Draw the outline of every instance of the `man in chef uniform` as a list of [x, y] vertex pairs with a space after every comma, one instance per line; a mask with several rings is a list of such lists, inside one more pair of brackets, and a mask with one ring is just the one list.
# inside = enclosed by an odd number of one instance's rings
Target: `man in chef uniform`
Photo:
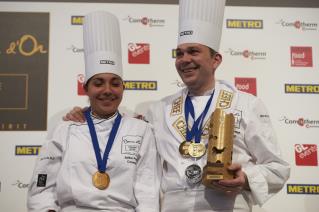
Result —
[[42, 146], [29, 187], [27, 203], [28, 211], [43, 212], [63, 211], [68, 212], [110, 211], [123, 212], [159, 212], [159, 188], [157, 168], [158, 163], [154, 137], [151, 127], [146, 122], [136, 119], [122, 116], [117, 109], [122, 99], [124, 87], [122, 78], [121, 39], [118, 19], [108, 12], [98, 11], [87, 14], [84, 19], [83, 31], [85, 60], [85, 82], [84, 88], [90, 100], [90, 107], [85, 111], [86, 123], [64, 122], [58, 125], [52, 137]]
[[[179, 0], [179, 20], [178, 41], [175, 65], [178, 72], [186, 87], [180, 91], [157, 102], [150, 106], [146, 119], [152, 124], [155, 130], [156, 143], [162, 166], [161, 188], [163, 193], [161, 212], [204, 212], [219, 211], [228, 212], [251, 211], [254, 204], [263, 205], [268, 199], [281, 190], [289, 176], [290, 172], [289, 164], [283, 160], [277, 143], [275, 134], [267, 110], [260, 99], [252, 95], [237, 90], [235, 86], [225, 81], [215, 79], [215, 72], [222, 61], [222, 55], [218, 53], [222, 31], [225, 0]], [[209, 122], [210, 116], [217, 107], [228, 113], [233, 113], [235, 117], [232, 164], [228, 169], [236, 174], [234, 179], [216, 181], [215, 188], [208, 188], [201, 183], [203, 168], [207, 162], [207, 154], [201, 155], [190, 155], [182, 149], [194, 142], [207, 147]]]

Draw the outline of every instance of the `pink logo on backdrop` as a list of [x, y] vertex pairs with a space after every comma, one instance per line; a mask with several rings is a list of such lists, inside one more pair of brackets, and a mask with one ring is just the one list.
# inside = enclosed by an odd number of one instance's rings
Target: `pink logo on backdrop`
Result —
[[313, 30], [317, 30], [318, 28], [318, 23], [316, 22], [307, 22], [300, 20], [293, 21], [289, 21], [281, 19], [275, 24], [279, 24], [284, 28], [294, 28], [298, 30], [304, 31]]
[[129, 43], [128, 46], [128, 63], [131, 64], [149, 64], [150, 62], [150, 45], [147, 43]]
[[256, 96], [258, 96], [257, 95], [256, 78], [237, 78], [236, 76], [235, 81], [235, 86], [236, 86], [238, 90], [252, 94]]
[[233, 56], [241, 56], [246, 59], [254, 60], [258, 60], [262, 59], [262, 60], [266, 59], [267, 55], [267, 53], [262, 51], [257, 51], [245, 49], [243, 50], [235, 50], [231, 48], [230, 48], [224, 52]]
[[313, 66], [312, 57], [312, 47], [291, 47], [291, 66], [294, 67], [311, 67]]
[[318, 166], [317, 147], [317, 145], [313, 144], [295, 144], [295, 157], [296, 165], [299, 166]]
[[165, 19], [158, 18], [142, 17], [138, 17], [127, 16], [121, 20], [127, 21], [132, 24], [140, 24], [144, 26], [155, 27], [161, 27], [165, 26]]
[[83, 96], [86, 95], [83, 87], [84, 83], [84, 75], [82, 74], [78, 74], [77, 79], [77, 88], [78, 94], [79, 96]]

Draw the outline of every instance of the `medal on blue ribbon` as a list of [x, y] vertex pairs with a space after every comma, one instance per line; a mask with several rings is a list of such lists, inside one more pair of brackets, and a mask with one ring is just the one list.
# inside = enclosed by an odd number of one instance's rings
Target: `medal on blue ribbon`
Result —
[[[189, 143], [188, 148], [188, 153], [191, 157], [198, 158], [203, 156], [206, 152], [206, 148], [205, 144], [201, 141], [202, 129], [203, 131], [202, 127], [205, 117], [206, 116], [210, 106], [214, 95], [214, 92], [213, 92], [207, 102], [203, 112], [201, 113], [199, 117], [195, 120], [195, 116], [194, 107], [188, 94], [185, 101], [185, 110], [186, 130], [186, 139]], [[190, 114], [194, 120], [194, 123], [190, 131], [189, 129], [188, 120]], [[194, 138], [194, 142], [190, 142], [193, 140]]]
[[84, 113], [87, 121], [95, 154], [97, 163], [98, 165], [98, 170], [92, 177], [92, 182], [95, 187], [101, 190], [105, 189], [109, 186], [110, 182], [110, 178], [106, 171], [108, 157], [116, 136], [121, 120], [122, 117], [120, 113], [118, 113], [111, 130], [105, 150], [103, 156], [103, 158], [101, 157], [99, 145], [95, 128], [91, 116], [91, 108], [90, 106], [86, 112]]

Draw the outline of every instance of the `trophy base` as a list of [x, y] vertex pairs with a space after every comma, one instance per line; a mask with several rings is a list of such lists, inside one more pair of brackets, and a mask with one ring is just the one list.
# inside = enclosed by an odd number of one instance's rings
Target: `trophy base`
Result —
[[219, 166], [218, 167], [206, 166], [203, 169], [202, 182], [205, 186], [213, 188], [215, 187], [213, 183], [215, 181], [222, 180], [226, 179], [227, 180], [236, 178], [234, 177], [234, 173], [226, 169], [228, 168], [222, 165], [224, 164], [219, 164]]

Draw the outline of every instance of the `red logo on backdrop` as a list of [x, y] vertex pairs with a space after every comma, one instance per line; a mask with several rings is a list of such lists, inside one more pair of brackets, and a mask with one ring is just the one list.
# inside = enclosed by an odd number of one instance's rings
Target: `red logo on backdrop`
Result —
[[84, 75], [82, 74], [78, 74], [77, 79], [77, 85], [78, 95], [83, 96], [81, 95], [86, 95], [83, 87], [84, 83]]
[[236, 86], [238, 90], [246, 92], [254, 95], [257, 96], [256, 79], [257, 78], [237, 78], [236, 76], [235, 81], [235, 86]]
[[149, 64], [150, 62], [150, 45], [146, 43], [129, 43], [128, 46], [128, 63], [131, 64]]
[[312, 59], [312, 47], [291, 47], [291, 66], [294, 67], [311, 67], [313, 66]]
[[295, 155], [296, 165], [299, 166], [318, 166], [317, 150], [317, 146], [314, 144], [295, 144]]

